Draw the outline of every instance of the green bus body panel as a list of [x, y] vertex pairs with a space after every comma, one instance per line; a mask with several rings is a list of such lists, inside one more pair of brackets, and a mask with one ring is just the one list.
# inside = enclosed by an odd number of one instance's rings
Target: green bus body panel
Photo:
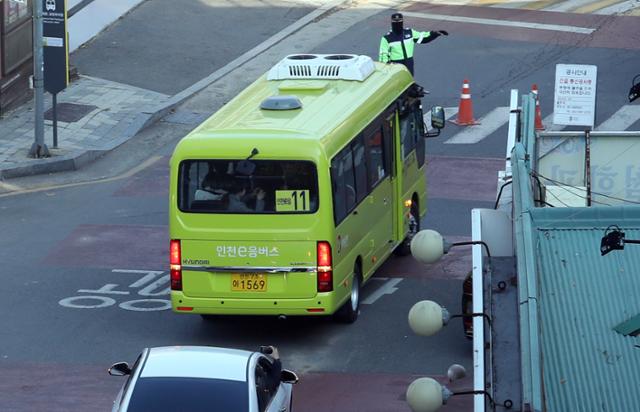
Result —
[[[316, 241], [261, 241], [257, 240], [231, 241], [227, 239], [223, 240], [184, 240], [181, 246], [186, 253], [182, 257], [183, 265], [205, 266], [260, 267], [278, 266], [295, 267], [314, 267], [316, 263]], [[316, 296], [316, 273], [275, 273], [266, 275], [267, 289], [261, 292], [239, 291], [232, 291], [231, 283], [232, 273], [226, 272], [189, 271], [183, 269], [183, 294], [190, 297], [203, 298], [288, 298], [292, 297], [307, 298]], [[255, 274], [261, 273], [256, 269]]]
[[[174, 311], [179, 306], [194, 307], [189, 313], [318, 315], [333, 313], [348, 299], [355, 262], [360, 262], [365, 280], [381, 265], [408, 230], [407, 208], [403, 206], [404, 199], [418, 192], [423, 210], [425, 193], [423, 169], [405, 171], [406, 177], [386, 177], [356, 208], [357, 214], [353, 213], [336, 227], [334, 223], [330, 169], [330, 161], [349, 141], [392, 104], [413, 82], [411, 75], [400, 65], [387, 65], [376, 63], [376, 70], [363, 82], [336, 80], [296, 80], [268, 81], [262, 76], [179, 142], [174, 151], [170, 164], [169, 230], [171, 239], [181, 239], [183, 265], [188, 267], [209, 261], [202, 266], [279, 267], [316, 266], [316, 241], [328, 241], [332, 246], [334, 292], [316, 293], [317, 272], [267, 273], [267, 292], [231, 291], [232, 273], [183, 269], [183, 290], [171, 292]], [[317, 167], [319, 199], [318, 211], [311, 214], [228, 214], [184, 213], [178, 209], [178, 169], [182, 160], [205, 159], [242, 159], [248, 157], [254, 147], [259, 151], [256, 160], [311, 160]], [[254, 259], [217, 256], [217, 247], [276, 247], [281, 252], [276, 256], [259, 256]], [[302, 102], [302, 109], [282, 111], [261, 110], [259, 106], [265, 98], [279, 94], [296, 95]], [[323, 309], [324, 313], [307, 312], [311, 308]], [[401, 181], [407, 182], [406, 187], [397, 187]], [[392, 220], [399, 214], [399, 221]]]

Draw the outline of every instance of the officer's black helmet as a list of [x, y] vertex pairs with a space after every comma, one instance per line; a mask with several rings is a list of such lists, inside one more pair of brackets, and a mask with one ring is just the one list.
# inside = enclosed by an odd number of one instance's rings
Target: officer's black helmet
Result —
[[391, 16], [391, 24], [392, 32], [398, 35], [403, 33], [403, 15], [400, 13], [393, 13]]

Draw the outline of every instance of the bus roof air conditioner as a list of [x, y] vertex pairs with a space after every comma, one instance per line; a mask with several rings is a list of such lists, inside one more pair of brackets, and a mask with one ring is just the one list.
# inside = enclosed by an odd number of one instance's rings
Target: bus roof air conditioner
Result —
[[294, 54], [286, 57], [278, 63], [267, 73], [267, 80], [308, 79], [320, 79], [364, 81], [376, 69], [373, 61], [369, 56], [348, 54]]

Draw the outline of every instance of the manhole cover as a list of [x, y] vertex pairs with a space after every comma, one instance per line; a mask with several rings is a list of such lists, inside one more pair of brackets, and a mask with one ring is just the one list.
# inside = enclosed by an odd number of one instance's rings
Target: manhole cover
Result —
[[[97, 106], [89, 105], [85, 105], [69, 103], [57, 103], [57, 120], [63, 122], [72, 123], [70, 122], [75, 122], [81, 119], [89, 113], [97, 108]], [[53, 120], [53, 107], [45, 112], [44, 117], [47, 120]]]

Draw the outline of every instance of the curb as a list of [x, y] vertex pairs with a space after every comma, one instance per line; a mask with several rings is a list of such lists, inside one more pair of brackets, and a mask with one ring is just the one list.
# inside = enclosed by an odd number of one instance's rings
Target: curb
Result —
[[76, 170], [97, 159], [126, 142], [140, 132], [153, 124], [170, 112], [170, 111], [210, 85], [268, 49], [288, 36], [292, 34], [343, 4], [349, 3], [353, 0], [333, 0], [311, 12], [294, 23], [243, 54], [211, 74], [171, 97], [164, 103], [145, 113], [141, 113], [123, 135], [106, 148], [96, 149], [78, 150], [62, 156], [30, 161], [26, 164], [12, 167], [0, 168], [0, 180], [34, 175]]
[[322, 6], [298, 20], [293, 24], [279, 32], [252, 49], [246, 52], [223, 67], [171, 97], [168, 101], [156, 107], [153, 111], [152, 115], [144, 127], [147, 127], [166, 115], [170, 111], [181, 104], [186, 100], [199, 92], [253, 58], [264, 52], [283, 39], [304, 27], [310, 23], [326, 14], [335, 8], [345, 3], [350, 3], [352, 0], [333, 0]]
[[28, 160], [20, 165], [4, 168], [0, 168], [0, 180], [37, 175], [77, 170], [91, 162], [96, 160], [129, 140], [146, 127], [148, 120], [152, 114], [150, 113], [139, 113], [133, 121], [118, 139], [113, 140], [108, 146], [97, 149], [82, 149], [76, 150], [64, 155], [40, 159]]

